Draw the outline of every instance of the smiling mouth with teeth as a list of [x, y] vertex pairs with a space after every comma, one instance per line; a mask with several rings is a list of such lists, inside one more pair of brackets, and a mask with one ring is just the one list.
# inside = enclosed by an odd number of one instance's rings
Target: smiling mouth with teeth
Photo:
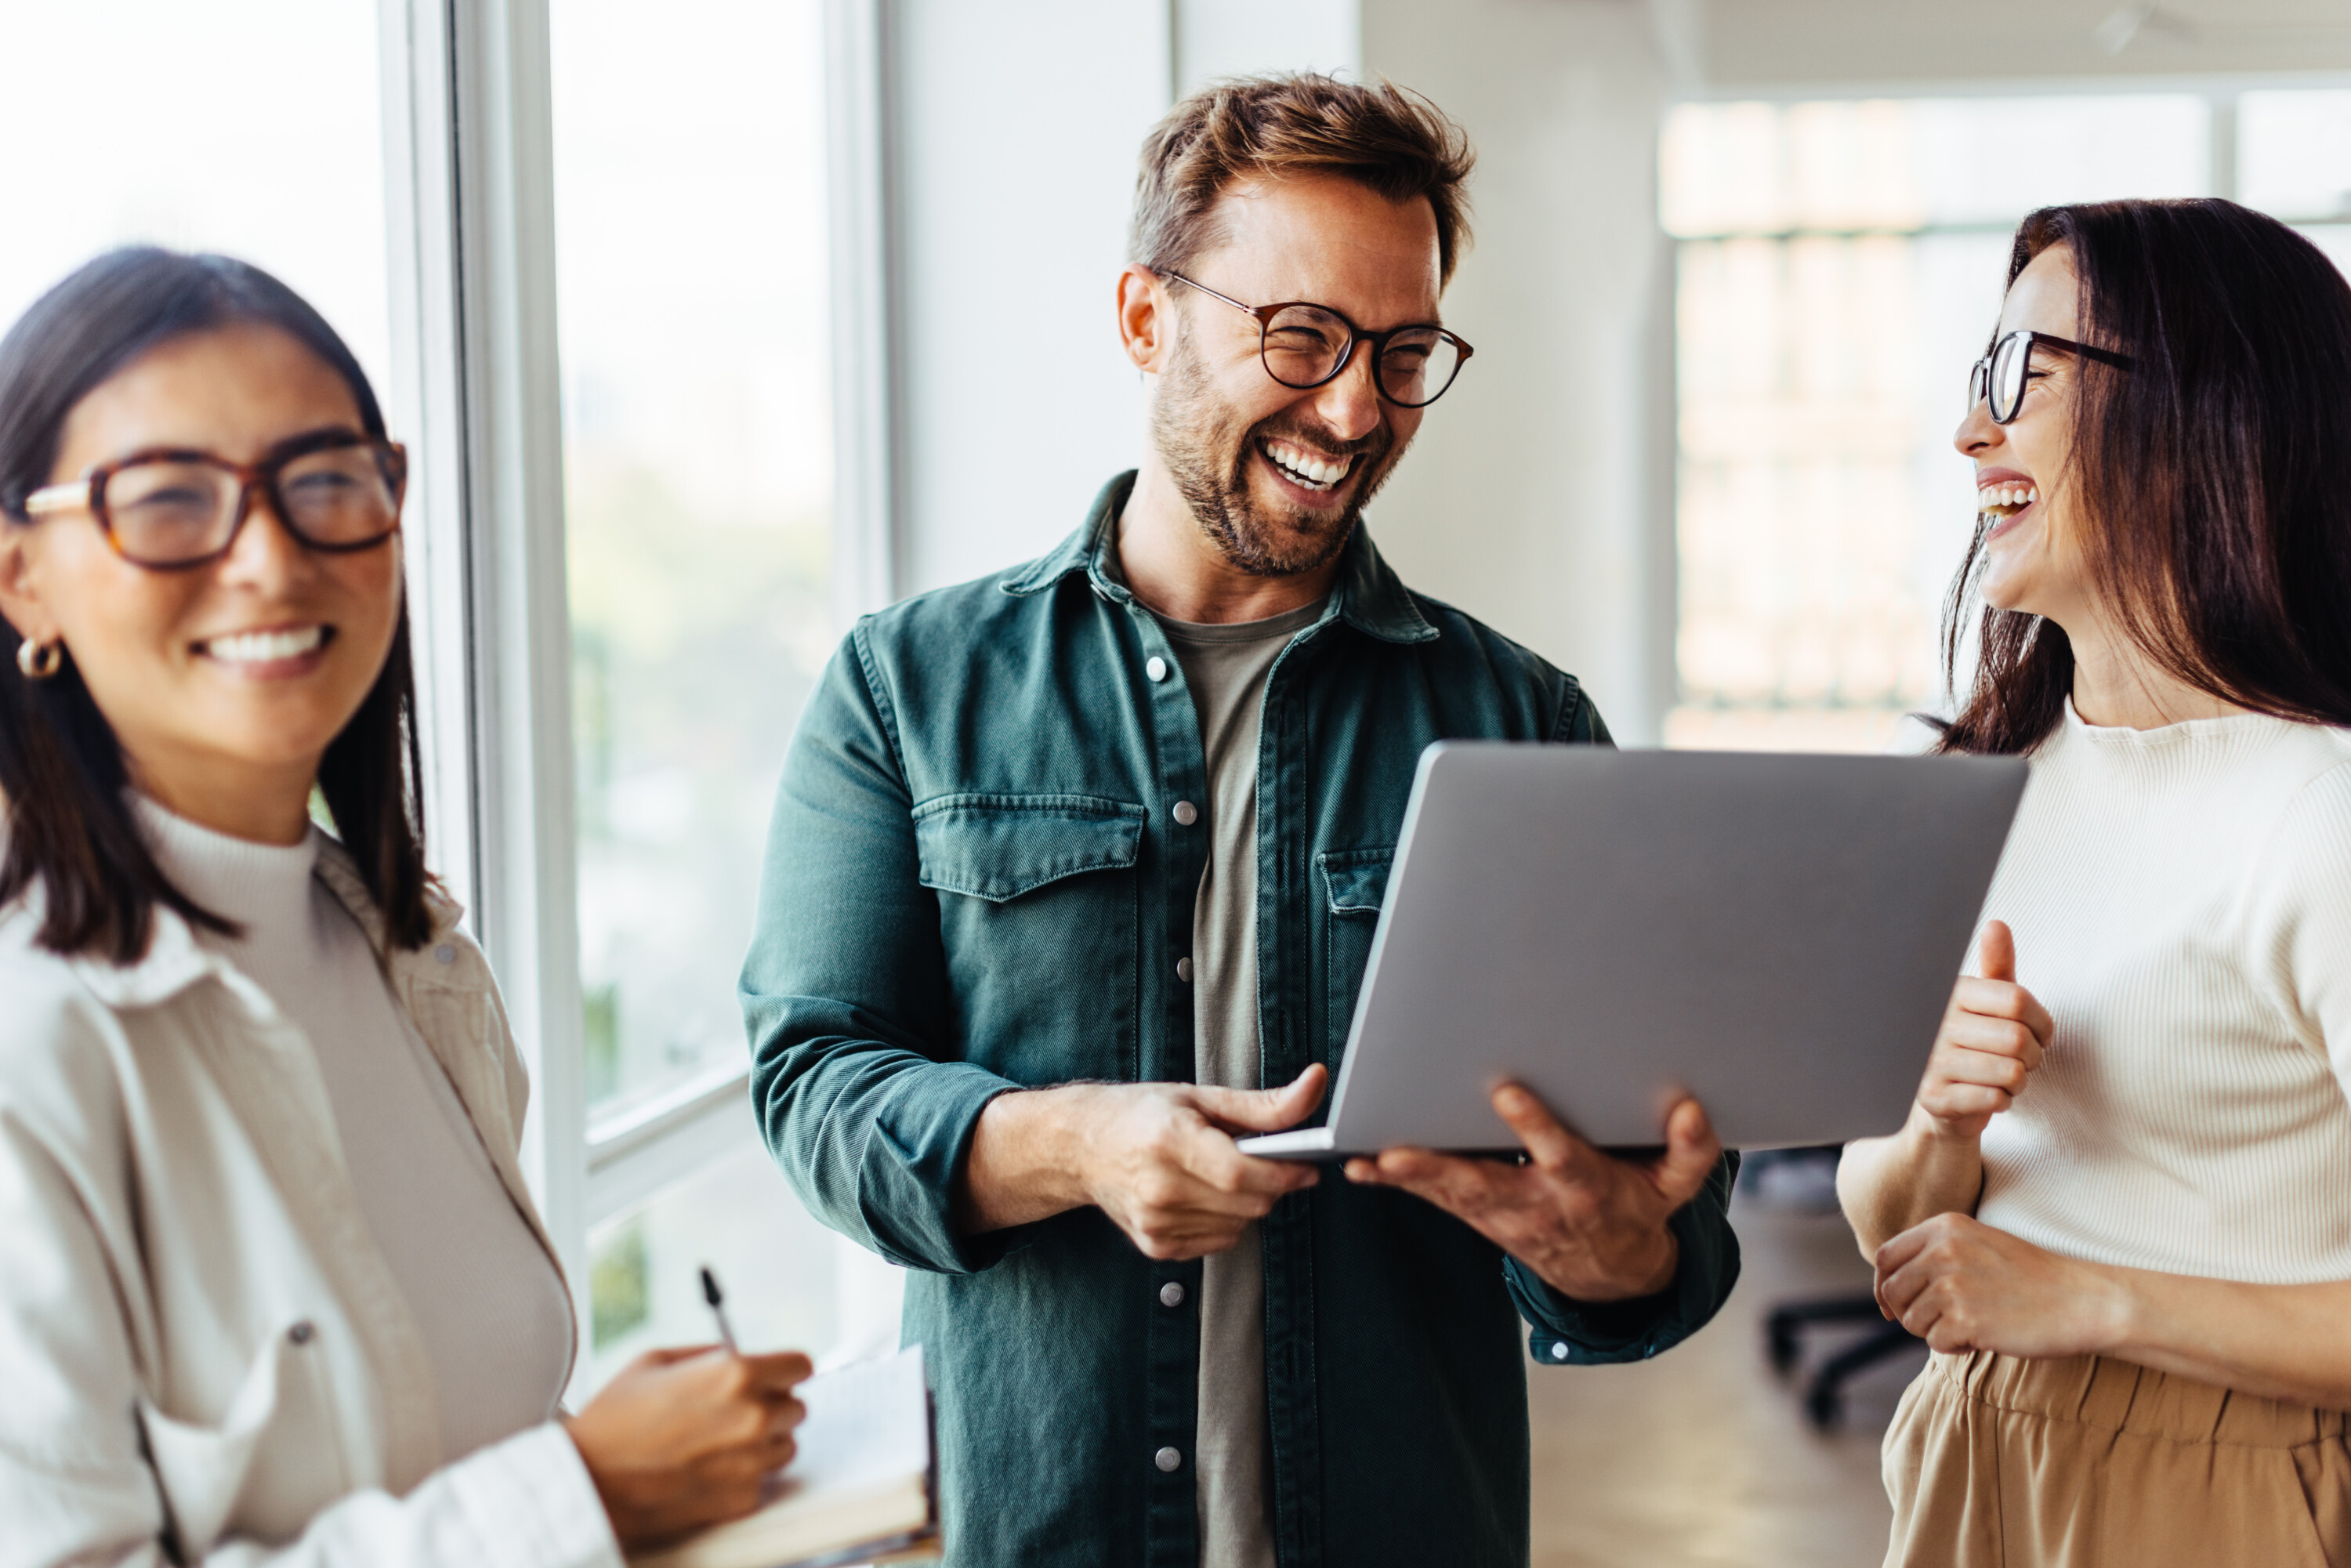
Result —
[[2036, 486], [2029, 484], [1998, 484], [1981, 487], [1979, 492], [1979, 515], [1997, 521], [2014, 515], [2041, 499]]
[[1335, 489], [1351, 473], [1355, 460], [1353, 456], [1336, 461], [1325, 460], [1289, 442], [1266, 439], [1259, 442], [1259, 451], [1285, 476], [1302, 488], [1324, 494]]
[[298, 657], [321, 648], [332, 636], [332, 628], [315, 624], [302, 627], [235, 633], [209, 639], [196, 645], [199, 653], [224, 664], [250, 665], [267, 664]]

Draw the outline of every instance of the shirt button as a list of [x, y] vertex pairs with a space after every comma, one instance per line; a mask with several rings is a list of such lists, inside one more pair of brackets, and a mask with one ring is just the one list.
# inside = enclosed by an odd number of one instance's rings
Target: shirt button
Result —
[[1155, 655], [1148, 659], [1145, 665], [1145, 672], [1148, 679], [1154, 683], [1163, 682], [1165, 677], [1168, 668], [1166, 662], [1162, 658]]
[[1164, 1473], [1173, 1473], [1182, 1465], [1182, 1456], [1175, 1447], [1162, 1447], [1155, 1454], [1155, 1463], [1157, 1469]]
[[1179, 980], [1188, 984], [1193, 979], [1193, 965], [1188, 956], [1178, 958], [1176, 967], [1176, 975]]
[[1197, 808], [1189, 800], [1178, 800], [1172, 809], [1172, 816], [1178, 825], [1189, 827], [1196, 821], [1198, 815]]
[[454, 964], [456, 957], [456, 951], [453, 945], [443, 944], [436, 946], [434, 951], [434, 956], [437, 963], [444, 965]]
[[1563, 1362], [1568, 1359], [1571, 1353], [1571, 1346], [1565, 1341], [1556, 1341], [1551, 1347], [1551, 1354], [1554, 1360]]
[[298, 1346], [308, 1344], [315, 1335], [315, 1327], [308, 1320], [295, 1322], [287, 1331], [287, 1337], [290, 1343]]
[[1165, 1307], [1173, 1308], [1180, 1306], [1184, 1301], [1186, 1293], [1182, 1283], [1175, 1281], [1169, 1281], [1162, 1285], [1157, 1297]]

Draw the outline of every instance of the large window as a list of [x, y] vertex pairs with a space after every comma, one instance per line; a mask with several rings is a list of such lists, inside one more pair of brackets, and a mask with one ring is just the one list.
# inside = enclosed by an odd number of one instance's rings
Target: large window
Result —
[[1949, 445], [1962, 412], [1964, 376], [1997, 317], [2012, 225], [2032, 207], [2062, 201], [2194, 195], [2231, 190], [2308, 228], [2339, 259], [2351, 259], [2350, 229], [2323, 221], [2351, 216], [2351, 92], [2270, 91], [2219, 99], [2190, 94], [1683, 105], [1669, 117], [1661, 151], [1661, 217], [1677, 239], [1679, 702], [1667, 722], [1669, 745], [1870, 750], [1885, 746], [1901, 715], [1943, 702], [1938, 630], [1943, 597], [1974, 527], [1970, 467]]
[[442, 0], [114, 0], [106, 5], [0, 5], [0, 50], [19, 156], [0, 156], [0, 207], [15, 215], [0, 255], [0, 327], [89, 255], [126, 241], [223, 250], [265, 265], [313, 301], [350, 341], [418, 461], [407, 516], [434, 862], [466, 901], [499, 972], [536, 1083], [526, 1157], [590, 1330], [580, 1394], [644, 1344], [708, 1337], [694, 1270], [708, 1262], [731, 1282], [745, 1342], [850, 1351], [894, 1334], [895, 1274], [810, 1219], [765, 1156], [749, 1113], [735, 979], [749, 938], [767, 814], [802, 700], [840, 633], [830, 606], [833, 529], [826, 120], [819, 0], [690, 0], [653, 10], [611, 0], [535, 0], [500, 8]]
[[100, 250], [132, 242], [229, 253], [266, 267], [308, 298], [343, 335], [383, 394], [388, 361], [383, 132], [379, 110], [377, 14], [374, 0], [115, 0], [100, 5], [0, 5], [0, 61], [5, 61], [5, 152], [0, 152], [0, 211], [8, 214], [0, 255], [0, 331], [48, 287]]
[[828, 605], [831, 500], [824, 122], [816, 0], [694, 0], [651, 14], [622, 0], [554, 0], [549, 14], [566, 548], [573, 728], [581, 1043], [590, 1157], [654, 1134], [691, 1140], [699, 1167], [662, 1195], [616, 1214], [591, 1213], [591, 1324], [598, 1375], [643, 1343], [702, 1337], [709, 1325], [693, 1288], [698, 1262], [737, 1277], [746, 1337], [821, 1346], [841, 1333], [831, 1239], [806, 1217], [757, 1145], [743, 1083], [747, 1060], [734, 985], [751, 932], [763, 838], [782, 758], [805, 695], [838, 637]]
[[750, 928], [763, 831], [784, 749], [803, 697], [835, 640], [827, 603], [831, 486], [822, 126], [816, 8], [810, 0], [703, 0], [663, 8], [658, 27], [623, 0], [557, 0], [552, 8], [557, 245], [588, 1101], [601, 1118], [742, 1066], [744, 1047], [733, 987]]

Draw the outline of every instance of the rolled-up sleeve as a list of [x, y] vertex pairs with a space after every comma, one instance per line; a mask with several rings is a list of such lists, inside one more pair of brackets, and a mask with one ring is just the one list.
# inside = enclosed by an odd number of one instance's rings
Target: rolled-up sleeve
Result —
[[1506, 1280], [1515, 1303], [1530, 1326], [1530, 1349], [1538, 1361], [1552, 1364], [1599, 1364], [1643, 1360], [1672, 1348], [1709, 1322], [1728, 1298], [1739, 1276], [1741, 1254], [1727, 1212], [1739, 1166], [1738, 1153], [1727, 1153], [1697, 1197], [1675, 1214], [1669, 1223], [1680, 1248], [1675, 1278], [1664, 1290], [1646, 1297], [1601, 1303], [1580, 1302], [1555, 1291], [1513, 1257], [1505, 1260]]
[[753, 1103], [768, 1150], [811, 1214], [898, 1265], [950, 1273], [985, 1269], [1008, 1248], [1008, 1235], [958, 1237], [952, 1216], [953, 1188], [985, 1104], [1016, 1084], [947, 1054], [953, 1011], [935, 895], [921, 884], [910, 796], [883, 686], [872, 664], [862, 623], [841, 645], [811, 697], [788, 755], [768, 837], [755, 931], [738, 991], [751, 1048]]

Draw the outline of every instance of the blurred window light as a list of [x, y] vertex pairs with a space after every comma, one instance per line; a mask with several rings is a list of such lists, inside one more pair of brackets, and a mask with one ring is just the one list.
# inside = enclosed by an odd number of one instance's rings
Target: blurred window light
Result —
[[[749, 1066], [734, 988], [750, 936], [766, 829], [782, 760], [803, 702], [835, 643], [829, 600], [832, 476], [820, 0], [681, 0], [654, 13], [622, 0], [553, 0], [550, 10], [559, 323], [578, 819], [578, 907], [590, 1139], [728, 1087]], [[590, 1351], [574, 1394], [591, 1392], [640, 1348], [709, 1337], [695, 1269], [716, 1267], [745, 1345], [851, 1354], [895, 1345], [898, 1274], [810, 1218], [766, 1155], [746, 1101], [731, 1132], [695, 1150], [683, 1181], [609, 1218], [589, 1236]]]
[[108, 5], [0, 5], [0, 58], [12, 64], [5, 90], [9, 153], [0, 157], [0, 210], [11, 214], [0, 253], [0, 331], [66, 274], [101, 251], [132, 242], [229, 254], [268, 269], [310, 301], [348, 341], [382, 397], [386, 395], [390, 335], [377, 5], [366, 0], [109, 0]]
[[897, 1348], [898, 1278], [847, 1238], [829, 1229], [805, 1211], [763, 1148], [754, 1142], [739, 1145], [650, 1202], [590, 1235], [590, 1329], [580, 1388], [598, 1388], [632, 1358], [652, 1347], [709, 1343], [713, 1321], [699, 1288], [698, 1269], [709, 1265], [724, 1285], [730, 1324], [747, 1351], [799, 1348], [836, 1364]]
[[2062, 201], [2201, 194], [2210, 181], [2210, 103], [2192, 94], [1681, 105], [1668, 117], [1660, 148], [1660, 221], [1679, 240], [1677, 276], [1679, 612], [1677, 653], [1681, 700], [1666, 720], [1669, 746], [1876, 751], [1893, 741], [1905, 714], [1943, 706], [1939, 634], [1942, 599], [1975, 523], [1970, 465], [1949, 444], [1964, 403], [1965, 376], [1998, 314], [2012, 225], [2032, 207]]
[[2238, 103], [2239, 200], [2288, 220], [2351, 219], [2351, 89], [2334, 90], [2263, 90], [2244, 93]]
[[1680, 105], [1667, 119], [1660, 146], [1660, 218], [1668, 234], [1682, 237], [1917, 230], [1984, 225], [2006, 227], [2034, 207], [2059, 202], [2202, 194], [2209, 184], [2210, 106], [2202, 96], [2168, 93], [2055, 98], [1995, 97], [1792, 103], [1737, 102]]
[[2196, 94], [2118, 94], [2068, 98], [1999, 97], [1917, 100], [1913, 109], [1928, 227], [1983, 224], [2009, 229], [2028, 212], [2043, 205], [2107, 199], [2186, 197], [2210, 193], [2210, 103]]
[[551, 8], [558, 275], [579, 836], [579, 910], [590, 1120], [747, 1067], [734, 982], [748, 942], [766, 821], [784, 751], [806, 692], [829, 653], [831, 444], [822, 99], [817, 0], [684, 0], [653, 14], [621, 0], [556, 0]]

